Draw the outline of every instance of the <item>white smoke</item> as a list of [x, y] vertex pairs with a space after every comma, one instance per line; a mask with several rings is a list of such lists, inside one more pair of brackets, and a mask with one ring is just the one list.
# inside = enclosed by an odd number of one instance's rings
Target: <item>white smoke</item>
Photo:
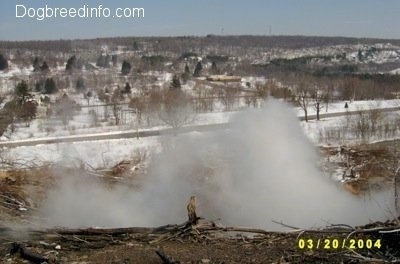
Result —
[[147, 174], [139, 189], [132, 189], [123, 186], [107, 188], [103, 184], [86, 177], [60, 175], [60, 183], [56, 189], [50, 192], [40, 211], [50, 225], [75, 227], [84, 226], [155, 226], [186, 221], [186, 203], [191, 195], [196, 195], [199, 201], [198, 214], [208, 219], [221, 219], [225, 225], [243, 225], [277, 230], [283, 228], [271, 221], [275, 220], [303, 228], [318, 227], [330, 224], [344, 224], [357, 225], [393, 217], [388, 196], [385, 193], [366, 201], [352, 196], [322, 173], [318, 167], [318, 155], [316, 150], [303, 133], [296, 116], [286, 105], [275, 100], [269, 100], [262, 109], [247, 111], [237, 114], [231, 121], [231, 127], [226, 131], [171, 137], [171, 144], [158, 154], [154, 154]]

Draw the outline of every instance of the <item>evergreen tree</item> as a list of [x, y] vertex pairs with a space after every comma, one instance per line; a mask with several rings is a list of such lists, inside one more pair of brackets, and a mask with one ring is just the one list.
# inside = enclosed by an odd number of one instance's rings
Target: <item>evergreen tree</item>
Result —
[[38, 72], [40, 69], [40, 65], [39, 58], [37, 57], [35, 57], [32, 66], [33, 64], [33, 72]]
[[44, 85], [43, 81], [39, 81], [35, 83], [35, 91], [38, 92], [42, 92]]
[[360, 50], [358, 50], [358, 61], [360, 61], [360, 63], [363, 59], [362, 51]]
[[104, 59], [103, 55], [101, 55], [97, 58], [96, 65], [96, 66], [100, 67], [104, 67]]
[[184, 84], [189, 80], [190, 76], [190, 70], [188, 65], [186, 63], [185, 67], [184, 72], [182, 75], [182, 80]]
[[184, 74], [185, 73], [186, 74], [190, 74], [190, 70], [188, 64], [185, 64]]
[[49, 71], [49, 67], [46, 61], [44, 61], [41, 67], [40, 66], [40, 70], [43, 72], [45, 72]]
[[214, 76], [215, 75], [219, 74], [219, 71], [215, 61], [213, 61], [211, 67], [211, 72]]
[[138, 44], [135, 40], [132, 46], [132, 48], [134, 51], [138, 51], [139, 49], [139, 48]]
[[6, 58], [1, 54], [0, 55], [0, 69], [1, 71], [7, 69], [8, 67], [8, 62]]
[[98, 67], [103, 67], [104, 63], [103, 65], [103, 55], [101, 55], [97, 58], [96, 65]]
[[81, 61], [77, 59], [75, 55], [71, 56], [67, 61], [66, 68], [67, 72], [68, 70], [71, 74], [72, 70], [77, 69], [81, 69], [82, 67], [82, 63]]
[[123, 92], [123, 93], [127, 94], [131, 94], [131, 87], [129, 83], [127, 82], [126, 82]]
[[181, 84], [178, 76], [176, 75], [174, 75], [171, 83], [171, 88], [177, 89], [181, 88]]
[[117, 61], [118, 57], [117, 55], [112, 55], [111, 58], [113, 66], [116, 66], [117, 65]]
[[131, 64], [125, 60], [124, 60], [122, 64], [121, 74], [122, 73], [124, 75], [128, 75], [131, 70]]
[[109, 68], [110, 67], [111, 57], [111, 56], [107, 54], [104, 58], [104, 66], [105, 68]]
[[76, 56], [74, 55], [67, 60], [66, 69], [68, 71], [72, 71], [75, 66], [76, 62]]
[[79, 77], [76, 82], [76, 89], [78, 92], [82, 92], [86, 89], [83, 78], [81, 77]]
[[199, 77], [201, 73], [202, 69], [202, 66], [201, 61], [199, 61], [196, 66], [193, 76], [195, 77]]
[[57, 91], [56, 85], [54, 80], [52, 79], [54, 78], [47, 78], [45, 82], [44, 89], [44, 93], [47, 94], [51, 94]]
[[15, 89], [15, 95], [20, 99], [21, 103], [25, 103], [26, 99], [30, 97], [31, 96], [29, 91], [28, 84], [24, 81], [20, 81], [22, 82], [18, 83]]

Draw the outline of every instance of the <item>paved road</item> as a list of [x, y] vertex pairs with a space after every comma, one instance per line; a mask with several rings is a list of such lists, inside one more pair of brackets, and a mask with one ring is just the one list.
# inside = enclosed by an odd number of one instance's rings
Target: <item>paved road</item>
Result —
[[[0, 147], [9, 147], [30, 146], [42, 144], [50, 144], [68, 142], [93, 141], [98, 140], [119, 139], [124, 138], [147, 137], [163, 135], [168, 134], [173, 134], [174, 130], [170, 128], [164, 128], [166, 129], [152, 130], [148, 130], [141, 131], [131, 130], [116, 132], [102, 133], [86, 135], [78, 135], [68, 136], [54, 137], [31, 139], [10, 141], [0, 142]], [[201, 125], [191, 126], [180, 128], [179, 133], [185, 133], [197, 131], [208, 131], [226, 128], [228, 128], [228, 123], [224, 123], [220, 124], [215, 124]]]
[[[29, 139], [12, 141], [0, 142], [0, 147], [9, 147], [30, 146], [42, 144], [50, 144], [66, 142], [70, 142], [91, 141], [98, 140], [119, 139], [123, 138], [146, 137], [157, 136], [167, 134], [171, 134], [175, 131], [169, 127], [165, 129], [153, 130], [140, 130], [138, 131], [134, 130], [115, 132], [102, 133], [86, 135], [79, 135], [45, 138]], [[221, 123], [219, 124], [214, 124], [200, 125], [184, 127], [179, 130], [179, 133], [185, 133], [197, 131], [209, 131], [221, 129], [225, 129], [229, 127], [229, 123]], [[326, 113], [320, 114], [320, 118], [340, 117], [348, 114], [353, 115], [363, 112], [364, 113], [372, 110], [362, 110], [360, 111], [354, 111], [335, 113]], [[393, 107], [391, 108], [379, 109], [383, 112], [389, 112], [400, 111], [400, 107]], [[316, 115], [309, 115], [308, 120], [316, 120]], [[299, 120], [305, 120], [304, 116], [300, 116]]]
[[[350, 111], [346, 112], [328, 113], [320, 114], [320, 118], [322, 119], [323, 118], [338, 117], [348, 115], [355, 115], [361, 112], [364, 113], [366, 113], [375, 110], [379, 110], [382, 112], [391, 112], [400, 111], [400, 107], [392, 107], [390, 108], [374, 109], [370, 110], [366, 110]], [[308, 115], [308, 120], [314, 120], [316, 119], [316, 115]], [[298, 118], [302, 121], [306, 120], [305, 119], [305, 118], [306, 117], [302, 116]]]

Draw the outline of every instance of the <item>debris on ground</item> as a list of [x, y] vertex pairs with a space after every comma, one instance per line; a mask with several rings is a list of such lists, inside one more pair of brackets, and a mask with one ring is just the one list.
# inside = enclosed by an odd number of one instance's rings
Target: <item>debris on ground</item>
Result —
[[388, 187], [393, 182], [393, 178], [397, 167], [399, 166], [398, 161], [400, 157], [398, 150], [393, 149], [393, 144], [385, 142], [382, 142], [373, 144], [352, 146], [328, 147], [320, 148], [325, 160], [324, 166], [330, 175], [336, 175], [336, 178], [342, 182], [345, 189], [355, 195], [359, 196], [370, 191], [378, 190], [382, 190]]
[[[188, 206], [188, 221], [184, 223], [157, 227], [97, 228], [91, 227], [78, 229], [60, 228], [17, 228], [17, 226], [26, 226], [29, 214], [35, 211], [49, 189], [55, 184], [54, 169], [67, 175], [77, 173], [76, 169], [47, 166], [28, 170], [11, 170], [0, 172], [0, 263], [7, 263], [84, 263], [243, 263], [365, 263], [400, 262], [400, 218], [389, 221], [372, 223], [364, 226], [354, 227], [343, 225], [337, 225], [315, 230], [305, 230], [281, 224], [290, 230], [285, 232], [274, 232], [260, 229], [240, 227], [230, 227], [199, 217], [196, 212], [196, 197], [190, 198]], [[396, 156], [392, 148], [385, 149], [381, 143], [373, 146], [364, 146], [321, 149], [332, 164], [339, 165], [344, 179], [344, 186], [355, 194], [361, 194], [369, 187], [378, 188], [391, 183]], [[107, 170], [92, 170], [86, 173], [85, 177], [95, 177], [107, 183], [114, 182], [128, 182], [144, 172], [143, 160], [137, 161], [124, 160]], [[212, 175], [212, 171], [206, 170], [207, 175]]]
[[[57, 228], [40, 230], [16, 230], [9, 228], [0, 228], [0, 253], [0, 260], [5, 262], [10, 259], [15, 260], [19, 258], [33, 260], [33, 263], [42, 263], [34, 260], [52, 260], [48, 263], [69, 263], [83, 261], [87, 263], [284, 263], [346, 263], [359, 263], [363, 261], [388, 262], [400, 262], [400, 218], [395, 220], [355, 228], [344, 225], [337, 225], [315, 230], [308, 230], [296, 229], [285, 232], [270, 232], [265, 230], [252, 228], [216, 226], [213, 222], [202, 219], [194, 226], [188, 221], [178, 225], [169, 225], [151, 228], [145, 227], [115, 228], [110, 229], [100, 228], [70, 229]], [[24, 240], [14, 241], [20, 232], [24, 232]]]

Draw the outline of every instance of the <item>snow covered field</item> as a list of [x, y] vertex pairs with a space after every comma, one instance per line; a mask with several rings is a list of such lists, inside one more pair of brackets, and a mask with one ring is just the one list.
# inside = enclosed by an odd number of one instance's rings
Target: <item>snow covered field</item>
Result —
[[[111, 166], [122, 160], [132, 158], [140, 152], [150, 153], [153, 151], [159, 151], [166, 139], [172, 136], [156, 136], [152, 137], [125, 139], [120, 139], [67, 143], [47, 144], [32, 146], [22, 146], [14, 148], [3, 149], [3, 157], [7, 159], [19, 160], [23, 160], [31, 164], [39, 164], [58, 163], [69, 164], [75, 166], [84, 162], [95, 168]], [[327, 145], [326, 141], [322, 139], [327, 131], [344, 127], [349, 117], [343, 116], [323, 119], [319, 121], [313, 119], [308, 122], [300, 121], [300, 124], [306, 136], [316, 145]], [[220, 112], [218, 113], [210, 113], [198, 115], [194, 124], [216, 124], [227, 123], [241, 112]], [[353, 102], [349, 104], [349, 109], [360, 110], [375, 108], [395, 107], [400, 101], [396, 100], [391, 101], [373, 101]], [[339, 145], [351, 142], [356, 142], [353, 135], [347, 135], [348, 141], [345, 138], [329, 139], [329, 145]], [[107, 133], [101, 127], [85, 130], [93, 135], [103, 134], [103, 135], [119, 133], [116, 126]], [[345, 112], [343, 101], [329, 105], [329, 113]], [[368, 141], [376, 141], [395, 138], [398, 134], [386, 137], [371, 137]], [[387, 114], [387, 118], [394, 118], [398, 116], [397, 112]], [[155, 127], [149, 130], [154, 130], [166, 128], [164, 125], [163, 126]], [[207, 133], [210, 132], [192, 132], [191, 135]], [[68, 133], [57, 133], [56, 136], [68, 135]], [[23, 138], [22, 132], [18, 132], [19, 137]], [[301, 116], [302, 112], [298, 110], [297, 115]], [[310, 106], [310, 114], [313, 114], [313, 110]], [[296, 110], [292, 112], [296, 114]]]
[[[161, 148], [162, 137], [147, 137], [136, 139], [117, 139], [109, 140], [51, 144], [31, 146], [22, 146], [3, 150], [1, 155], [14, 160], [24, 160], [36, 163], [52, 163], [65, 162], [71, 164], [78, 160], [83, 161], [94, 167], [103, 167], [110, 166], [124, 159], [128, 159], [138, 151], [147, 151]], [[74, 115], [67, 125], [54, 118], [43, 119], [39, 118], [32, 121], [29, 127], [22, 123], [16, 124], [13, 133], [9, 128], [0, 138], [0, 142], [16, 142], [25, 140], [54, 139], [62, 137], [70, 137], [90, 135], [114, 135], [122, 132], [133, 131], [153, 131], [169, 127], [155, 118], [147, 125], [145, 121], [139, 125], [136, 116], [128, 106], [123, 106], [123, 112], [130, 113], [125, 115], [123, 125], [116, 126], [112, 120], [94, 122], [89, 110], [94, 108], [84, 107]], [[382, 63], [399, 59], [398, 47], [390, 44], [376, 44], [371, 46], [359, 44], [360, 45], [337, 45], [318, 48], [286, 49], [272, 49], [270, 54], [265, 50], [265, 57], [259, 60], [263, 61], [278, 58], [285, 58], [290, 59], [311, 56], [332, 56], [345, 53], [347, 59], [358, 65], [368, 62]], [[319, 121], [313, 120], [307, 122], [301, 121], [300, 125], [307, 136], [315, 145], [324, 145], [328, 144], [339, 145], [357, 141], [353, 131], [342, 129], [349, 124], [349, 117], [345, 116], [323, 118]], [[187, 126], [227, 123], [239, 113], [252, 108], [245, 104], [243, 100], [239, 100], [235, 108], [226, 112], [220, 101], [215, 104], [212, 112], [196, 114], [193, 119]], [[353, 112], [361, 110], [391, 108], [400, 106], [400, 100], [375, 100], [371, 101], [358, 101], [348, 102], [348, 109], [344, 107], [345, 101], [335, 102], [321, 108], [320, 114]], [[3, 94], [11, 92], [19, 79], [28, 79], [34, 75], [32, 66], [21, 66], [14, 64], [10, 59], [8, 71], [0, 72], [0, 87]], [[127, 76], [119, 76], [121, 66], [120, 62], [111, 69], [98, 68], [95, 61], [90, 61], [91, 70], [83, 69], [83, 74], [99, 76], [98, 83], [104, 83], [103, 76], [112, 76], [116, 78], [110, 87], [115, 86], [123, 80], [129, 81]], [[173, 77], [172, 72], [151, 70], [140, 73], [141, 76], [152, 80], [140, 85], [145, 86], [152, 86], [159, 87], [168, 86]], [[243, 76], [240, 86], [243, 90], [248, 92], [248, 83], [252, 88], [257, 83], [266, 83], [266, 77]], [[64, 62], [53, 68], [49, 76], [65, 75], [65, 59]], [[375, 137], [368, 137], [367, 141], [374, 141], [395, 138], [399, 136], [395, 133], [389, 133]], [[89, 105], [89, 101], [80, 94], [75, 94], [71, 92], [71, 97], [81, 106]], [[194, 94], [195, 80], [191, 79], [186, 84], [182, 84], [182, 90]], [[298, 117], [304, 117], [304, 111], [300, 108], [289, 106]], [[385, 114], [385, 119], [394, 122], [397, 117], [397, 112]], [[91, 105], [100, 105], [104, 103], [95, 96], [89, 100]], [[316, 109], [311, 102], [307, 109], [308, 115], [316, 115]], [[132, 94], [139, 93], [139, 89], [134, 84], [132, 80]], [[103, 113], [103, 106], [98, 106], [97, 113]], [[357, 60], [360, 54], [365, 57], [363, 62]], [[74, 90], [71, 77], [69, 89]], [[340, 134], [336, 139], [330, 136], [336, 133]], [[376, 50], [367, 56], [368, 51], [373, 48]], [[115, 54], [122, 55], [122, 50], [118, 49]], [[353, 116], [351, 122], [357, 122]], [[211, 66], [204, 64], [205, 69]], [[94, 91], [93, 87], [86, 87]]]
[[123, 160], [129, 160], [140, 154], [148, 154], [159, 149], [161, 145], [157, 137], [148, 137], [137, 139], [122, 139], [95, 141], [68, 143], [46, 144], [31, 146], [24, 146], [7, 149], [3, 149], [2, 154], [3, 159], [10, 160], [17, 163], [17, 166], [26, 167], [34, 165], [38, 166], [50, 164], [57, 164], [62, 166], [71, 167], [100, 168], [108, 168], [113, 166]]
[[[87, 108], [83, 108], [81, 112], [77, 113], [67, 126], [64, 126], [60, 120], [54, 119], [34, 119], [28, 128], [23, 124], [16, 124], [16, 130], [12, 134], [9, 129], [0, 139], [0, 141], [14, 141], [28, 139], [42, 139], [53, 138], [76, 135], [89, 135], [109, 133], [111, 134], [123, 131], [137, 131], [138, 127], [136, 120], [133, 119], [126, 124], [117, 126], [100, 123], [99, 126], [90, 125], [91, 123], [90, 117], [87, 112]], [[348, 102], [348, 109], [344, 109], [345, 101], [330, 103], [327, 109], [325, 106], [321, 108], [320, 114], [331, 113], [343, 113], [363, 110], [391, 108], [396, 107], [400, 107], [400, 100], [378, 100], [374, 101], [358, 101]], [[187, 126], [197, 125], [216, 124], [227, 123], [229, 120], [237, 111], [221, 111], [219, 112], [203, 113], [195, 114], [192, 122], [188, 123]], [[144, 127], [141, 125], [139, 129], [143, 131], [155, 130], [168, 128], [168, 126], [159, 122], [158, 126]], [[309, 115], [316, 115], [316, 108], [310, 104], [307, 110]], [[298, 117], [304, 117], [304, 111], [300, 108], [294, 109]], [[319, 127], [323, 126], [323, 124], [332, 125], [321, 121]], [[243, 105], [242, 110], [247, 109]], [[308, 135], [311, 130], [307, 130]], [[341, 122], [340, 118], [338, 124]]]

